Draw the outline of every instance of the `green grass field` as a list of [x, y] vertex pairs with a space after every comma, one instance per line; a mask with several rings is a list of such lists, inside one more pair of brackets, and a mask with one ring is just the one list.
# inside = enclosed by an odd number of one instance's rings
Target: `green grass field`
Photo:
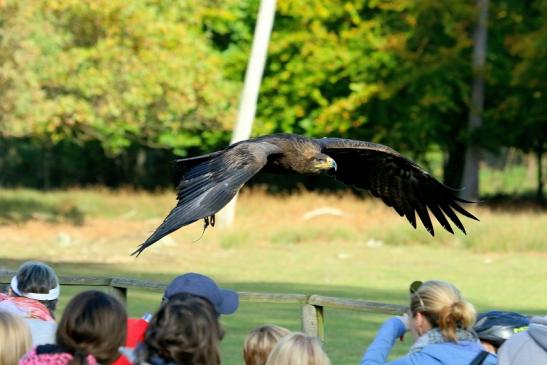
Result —
[[[394, 212], [373, 200], [361, 200], [349, 195], [320, 195], [305, 193], [292, 196], [272, 196], [256, 191], [243, 193], [239, 202], [235, 227], [227, 230], [213, 229], [207, 231], [201, 240], [194, 242], [201, 234], [202, 224], [196, 224], [176, 232], [153, 246], [136, 259], [128, 255], [162, 220], [174, 203], [173, 192], [153, 194], [127, 191], [79, 190], [45, 193], [27, 190], [0, 190], [0, 197], [0, 267], [14, 271], [21, 262], [30, 259], [43, 260], [53, 265], [59, 274], [143, 278], [166, 282], [179, 273], [194, 271], [212, 276], [223, 286], [241, 291], [318, 294], [362, 299], [406, 305], [408, 284], [414, 280], [435, 278], [452, 281], [479, 310], [508, 309], [531, 314], [547, 313], [546, 283], [547, 271], [547, 215], [544, 211], [517, 207], [509, 211], [492, 210], [481, 207], [468, 207], [482, 222], [464, 220], [469, 236], [444, 234], [436, 225], [437, 235], [432, 239], [421, 226], [416, 232]], [[348, 311], [326, 309], [325, 313], [326, 333], [326, 348], [334, 364], [355, 364], [386, 316]], [[252, 328], [265, 323], [274, 323], [296, 330], [300, 327], [300, 309], [298, 305], [262, 304], [243, 302], [236, 314], [221, 318], [227, 334], [223, 342], [223, 362], [228, 365], [242, 364], [241, 350], [244, 337]], [[129, 308], [130, 315], [138, 316], [156, 309], [161, 294], [142, 290], [129, 290]], [[304, 219], [306, 213], [324, 207], [339, 209], [341, 215], [325, 215], [310, 219]], [[78, 289], [63, 291], [60, 310]], [[409, 339], [397, 345], [392, 355], [404, 353], [409, 345]]]

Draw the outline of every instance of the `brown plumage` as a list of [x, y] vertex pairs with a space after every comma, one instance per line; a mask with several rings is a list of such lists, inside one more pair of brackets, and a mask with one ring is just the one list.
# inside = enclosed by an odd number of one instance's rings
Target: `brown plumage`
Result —
[[370, 190], [373, 195], [382, 199], [389, 206], [394, 208], [400, 216], [405, 216], [414, 228], [416, 228], [416, 213], [430, 234], [435, 235], [428, 209], [446, 230], [453, 233], [449, 220], [465, 234], [465, 229], [455, 211], [471, 219], [479, 220], [460, 206], [458, 202], [470, 203], [455, 196], [454, 191], [441, 183], [416, 164], [389, 147], [374, 143], [338, 138], [311, 139], [303, 136], [284, 134], [277, 134], [248, 140], [236, 143], [222, 150], [202, 156], [177, 160], [177, 164], [183, 173], [178, 188], [178, 203], [152, 235], [134, 252], [137, 256], [146, 248], [169, 233], [200, 219], [205, 219], [206, 225], [214, 225], [214, 215], [230, 201], [247, 181], [260, 171], [275, 173], [317, 174], [324, 172], [345, 184], [361, 189]]

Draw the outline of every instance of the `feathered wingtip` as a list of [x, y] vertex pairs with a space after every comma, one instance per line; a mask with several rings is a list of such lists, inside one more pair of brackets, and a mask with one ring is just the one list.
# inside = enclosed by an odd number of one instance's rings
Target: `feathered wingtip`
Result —
[[135, 251], [131, 253], [131, 257], [132, 256], [138, 257], [143, 251], [164, 236], [162, 236], [158, 238], [156, 234], [157, 234], [157, 230], [144, 242], [138, 246], [138, 247]]
[[466, 189], [463, 187], [458, 189], [450, 187], [444, 184], [441, 184], [446, 188], [453, 192], [452, 193], [453, 204], [450, 204], [454, 209], [463, 215], [471, 219], [478, 221], [481, 221], [477, 217], [472, 214], [459, 205], [458, 203], [471, 204], [480, 204], [485, 202], [481, 200], [475, 201], [464, 199], [459, 197], [457, 193], [459, 193]]
[[131, 256], [135, 256], [135, 258], [139, 257], [140, 254], [146, 249], [147, 245], [144, 243], [140, 245], [139, 246], [135, 251], [131, 253]]
[[456, 203], [458, 202], [466, 204], [479, 204], [484, 202], [480, 200], [478, 201], [472, 201], [460, 198], [456, 196], [454, 199], [455, 203], [451, 206], [455, 207], [453, 208], [463, 215], [471, 219], [473, 219], [477, 221], [481, 221], [478, 218], [466, 210], [458, 204]]

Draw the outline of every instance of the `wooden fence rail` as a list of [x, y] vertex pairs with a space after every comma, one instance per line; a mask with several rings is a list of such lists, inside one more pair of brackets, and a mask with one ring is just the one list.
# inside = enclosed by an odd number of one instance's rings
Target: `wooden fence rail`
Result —
[[[324, 340], [324, 324], [325, 308], [341, 309], [385, 314], [402, 315], [408, 308], [404, 306], [356, 299], [334, 297], [318, 295], [272, 293], [258, 292], [238, 292], [241, 301], [261, 303], [298, 304], [302, 306], [301, 319], [302, 331], [309, 335], [316, 336]], [[110, 292], [127, 304], [127, 290], [133, 288], [145, 289], [158, 292], [163, 292], [167, 284], [146, 280], [123, 278], [90, 277], [76, 276], [59, 276], [61, 286], [95, 286], [108, 288]], [[9, 271], [0, 271], [0, 284], [9, 284], [15, 272]]]

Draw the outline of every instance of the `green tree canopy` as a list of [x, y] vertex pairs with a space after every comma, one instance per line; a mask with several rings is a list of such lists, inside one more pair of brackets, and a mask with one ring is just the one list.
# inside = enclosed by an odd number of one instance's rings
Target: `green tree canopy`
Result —
[[[291, 132], [317, 136], [339, 136], [385, 143], [424, 161], [431, 150], [442, 151], [446, 183], [457, 187], [463, 163], [462, 148], [470, 141], [494, 151], [504, 147], [541, 151], [545, 149], [546, 68], [547, 38], [547, 0], [526, 1], [507, 0], [491, 3], [483, 126], [471, 134], [467, 129], [472, 77], [472, 33], [477, 17], [474, 2], [423, 0], [416, 2], [404, 0], [279, 0], [253, 133]], [[0, 0], [0, 138], [29, 137], [54, 147], [60, 142], [100, 144], [108, 159], [141, 147], [182, 154], [208, 151], [228, 142], [234, 121], [240, 88], [249, 56], [259, 0], [206, 0], [200, 1], [126, 0]]]
[[[219, 54], [211, 48], [206, 36], [192, 18], [186, 16], [190, 8], [189, 4], [172, 7], [161, 2], [110, 0], [84, 2], [76, 0], [52, 1], [12, 1], [8, 6], [13, 16], [5, 20], [14, 23], [19, 27], [1, 27], [6, 36], [1, 44], [10, 49], [8, 42], [11, 38], [12, 53], [17, 55], [19, 46], [33, 57], [29, 60], [25, 55], [23, 63], [11, 65], [7, 72], [11, 73], [10, 82], [18, 86], [17, 95], [7, 107], [17, 111], [16, 118], [34, 133], [55, 142], [67, 138], [79, 141], [97, 139], [108, 152], [117, 154], [133, 142], [184, 152], [186, 148], [199, 145], [206, 139], [209, 143], [223, 137], [233, 118], [235, 101], [234, 84], [225, 80]], [[39, 19], [40, 23], [23, 33], [19, 33], [25, 21], [32, 24], [32, 19]], [[8, 130], [13, 133], [29, 131], [18, 127], [16, 123], [10, 123]], [[24, 90], [27, 83], [36, 86], [36, 90]], [[33, 105], [46, 111], [37, 112]]]

